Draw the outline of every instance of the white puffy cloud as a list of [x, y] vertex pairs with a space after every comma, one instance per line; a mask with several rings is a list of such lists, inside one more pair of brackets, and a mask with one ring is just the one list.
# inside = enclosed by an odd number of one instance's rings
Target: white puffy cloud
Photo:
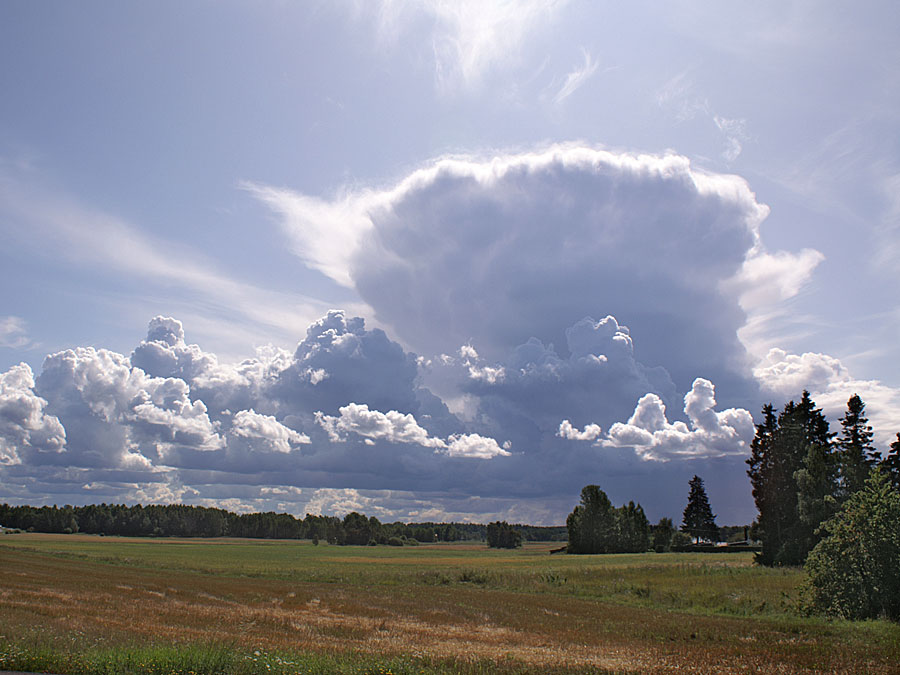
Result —
[[189, 382], [199, 375], [218, 365], [214, 355], [206, 354], [196, 345], [186, 345], [182, 322], [170, 317], [156, 316], [149, 322], [147, 338], [132, 352], [130, 361], [133, 366], [140, 368], [150, 375], [161, 377], [177, 377]]
[[45, 452], [58, 453], [64, 449], [66, 441], [65, 430], [56, 417], [45, 413], [46, 401], [35, 394], [33, 373], [27, 364], [22, 363], [0, 374], [0, 465], [13, 465], [21, 463], [25, 454], [32, 452]]
[[754, 434], [753, 419], [747, 410], [731, 408], [717, 413], [714, 386], [710, 381], [698, 377], [684, 399], [684, 411], [690, 421], [690, 426], [680, 421], [669, 423], [666, 417], [665, 405], [659, 397], [652, 393], [644, 396], [639, 400], [633, 414], [627, 423], [614, 423], [602, 443], [612, 447], [631, 447], [643, 459], [665, 461], [677, 456], [692, 457], [706, 457], [733, 454], [745, 454]]
[[352, 403], [339, 409], [340, 417], [329, 416], [319, 413], [316, 419], [326, 431], [330, 439], [335, 442], [342, 442], [348, 433], [353, 433], [373, 441], [386, 441], [390, 443], [416, 444], [450, 456], [483, 459], [510, 455], [506, 447], [501, 447], [495, 439], [482, 436], [478, 434], [451, 434], [446, 441], [430, 436], [427, 431], [419, 425], [413, 415], [400, 413], [394, 410], [386, 413], [369, 409], [367, 405]]
[[369, 439], [387, 441], [393, 443], [411, 443], [430, 448], [442, 448], [446, 446], [441, 439], [429, 437], [427, 430], [419, 426], [412, 414], [403, 414], [395, 410], [384, 413], [377, 410], [372, 410], [365, 404], [352, 403], [339, 409], [340, 416], [336, 417], [319, 414], [316, 419], [334, 442], [341, 442], [348, 433], [354, 433]]
[[137, 470], [153, 469], [154, 463], [161, 463], [173, 450], [186, 449], [208, 451], [222, 448], [223, 442], [202, 401], [191, 401], [188, 385], [181, 379], [150, 377], [140, 368], [134, 368], [127, 357], [108, 350], [89, 347], [59, 352], [46, 358], [37, 381], [37, 391], [49, 401], [47, 408], [55, 414], [66, 429], [67, 441], [66, 461], [78, 466], [116, 467]]
[[588, 424], [580, 431], [572, 425], [570, 421], [566, 419], [561, 422], [557, 434], [560, 437], [569, 440], [592, 441], [596, 440], [602, 436], [602, 426], [595, 424]]
[[259, 414], [251, 409], [240, 411], [235, 414], [230, 431], [231, 436], [240, 439], [251, 446], [253, 450], [275, 452], [289, 454], [297, 445], [308, 444], [312, 441], [306, 434], [300, 433], [283, 425], [272, 416]]
[[508, 450], [509, 444], [505, 442], [502, 448], [495, 439], [475, 434], [458, 434], [448, 437], [446, 453], [451, 457], [489, 459], [499, 456], [507, 456], [511, 454]]
[[778, 348], [772, 348], [761, 362], [754, 368], [753, 373], [766, 391], [787, 398], [798, 396], [803, 390], [822, 391], [834, 382], [847, 382], [850, 378], [849, 372], [838, 359], [825, 354], [808, 352], [801, 355], [790, 354]]

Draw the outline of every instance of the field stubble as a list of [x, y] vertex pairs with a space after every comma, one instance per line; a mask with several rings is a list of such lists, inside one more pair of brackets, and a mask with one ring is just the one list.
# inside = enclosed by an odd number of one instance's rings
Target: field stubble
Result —
[[78, 650], [89, 647], [219, 644], [243, 653], [361, 654], [422, 659], [422, 663], [493, 664], [498, 671], [594, 670], [648, 672], [799, 672], [817, 669], [832, 672], [896, 672], [900, 656], [900, 627], [884, 622], [830, 623], [797, 615], [793, 594], [800, 571], [763, 569], [752, 565], [749, 555], [657, 554], [609, 556], [548, 556], [548, 546], [535, 545], [511, 552], [452, 545], [396, 549], [313, 546], [306, 542], [261, 542], [241, 540], [138, 540], [81, 536], [18, 535], [0, 538], [0, 636], [12, 644], [46, 644]]

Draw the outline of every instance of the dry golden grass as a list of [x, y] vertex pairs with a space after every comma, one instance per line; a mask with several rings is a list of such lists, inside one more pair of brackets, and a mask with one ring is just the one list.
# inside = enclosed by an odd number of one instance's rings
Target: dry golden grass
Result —
[[[652, 672], [782, 673], [803, 671], [897, 673], [900, 631], [889, 625], [831, 624], [799, 617], [775, 616], [764, 618], [708, 615], [618, 604], [561, 593], [513, 591], [461, 582], [443, 584], [409, 583], [410, 577], [401, 574], [401, 583], [390, 583], [390, 577], [361, 575], [341, 584], [244, 575], [237, 570], [225, 575], [144, 566], [129, 552], [127, 564], [114, 551], [124, 543], [110, 538], [99, 543], [111, 552], [106, 560], [87, 559], [21, 548], [0, 541], [0, 634], [13, 638], [39, 631], [51, 636], [78, 634], [86, 641], [114, 645], [165, 641], [227, 643], [245, 649], [343, 653], [351, 650], [388, 655], [422, 655], [466, 661], [485, 659], [501, 662], [512, 660], [532, 666], [537, 673], [545, 666]], [[384, 561], [368, 549], [352, 551], [354, 565], [377, 566]], [[216, 568], [216, 554], [235, 544], [222, 541], [195, 543], [208, 547], [210, 567]], [[341, 554], [341, 549], [323, 549], [310, 562]], [[441, 559], [446, 557], [446, 547], [415, 554]], [[261, 557], [278, 548], [270, 544], [256, 549]], [[157, 553], [169, 544], [143, 541]], [[578, 565], [578, 557], [570, 556], [566, 565]], [[648, 558], [658, 567], [664, 557]]]

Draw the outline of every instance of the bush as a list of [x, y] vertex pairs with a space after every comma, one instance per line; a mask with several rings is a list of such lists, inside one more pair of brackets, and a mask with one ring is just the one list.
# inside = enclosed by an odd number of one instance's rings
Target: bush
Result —
[[822, 526], [827, 535], [809, 554], [805, 567], [808, 577], [802, 588], [803, 605], [807, 611], [846, 619], [885, 618], [900, 620], [900, 506], [900, 493], [894, 490], [886, 474], [880, 470], [874, 470], [861, 489], [850, 497], [839, 512]]
[[402, 547], [405, 544], [402, 538], [395, 536], [388, 539], [387, 544], [390, 546]]
[[687, 547], [693, 545], [693, 539], [687, 532], [677, 531], [672, 536], [670, 543], [670, 549], [677, 549]]

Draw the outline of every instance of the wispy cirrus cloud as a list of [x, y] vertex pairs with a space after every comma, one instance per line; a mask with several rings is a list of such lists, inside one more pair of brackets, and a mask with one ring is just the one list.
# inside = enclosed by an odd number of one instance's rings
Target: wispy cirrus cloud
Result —
[[393, 42], [414, 25], [421, 27], [415, 20], [423, 14], [431, 20], [432, 30], [426, 34], [431, 43], [433, 52], [436, 84], [439, 90], [446, 91], [474, 88], [480, 85], [487, 74], [514, 65], [521, 56], [527, 37], [541, 28], [545, 28], [559, 10], [567, 4], [567, 0], [501, 0], [486, 3], [475, 0], [421, 0], [417, 2], [399, 2], [395, 0], [383, 0], [379, 7], [380, 31], [383, 38]]
[[599, 63], [593, 60], [592, 56], [588, 50], [582, 49], [584, 59], [584, 63], [568, 74], [564, 83], [553, 99], [554, 104], [560, 104], [586, 83], [595, 73], [599, 67]]
[[720, 156], [729, 164], [735, 161], [742, 153], [744, 143], [751, 140], [746, 119], [728, 117], [718, 114], [711, 104], [708, 98], [697, 93], [695, 85], [687, 70], [671, 78], [657, 91], [656, 102], [661, 108], [673, 112], [676, 122], [683, 123], [699, 117], [712, 122], [724, 142], [724, 148]]
[[21, 317], [9, 315], [11, 316], [0, 316], [0, 347], [15, 349], [21, 349], [33, 346], [33, 344], [27, 333], [27, 324]]
[[[0, 175], [0, 211], [8, 220], [8, 234], [18, 247], [30, 255], [51, 260], [60, 265], [79, 271], [102, 272], [123, 282], [130, 281], [141, 283], [148, 298], [158, 291], [169, 296], [167, 289], [178, 288], [180, 300], [188, 300], [198, 319], [208, 325], [229, 326], [229, 330], [240, 330], [241, 325], [267, 326], [271, 336], [290, 338], [302, 333], [311, 321], [328, 309], [327, 303], [303, 295], [262, 288], [235, 278], [222, 271], [201, 252], [181, 242], [157, 238], [142, 232], [138, 226], [124, 219], [85, 205], [59, 191], [47, 187], [28, 175], [29, 181], [7, 171]], [[24, 321], [16, 317], [5, 317], [0, 324], [0, 339], [25, 347]], [[132, 294], [128, 302], [133, 304], [139, 298]]]

